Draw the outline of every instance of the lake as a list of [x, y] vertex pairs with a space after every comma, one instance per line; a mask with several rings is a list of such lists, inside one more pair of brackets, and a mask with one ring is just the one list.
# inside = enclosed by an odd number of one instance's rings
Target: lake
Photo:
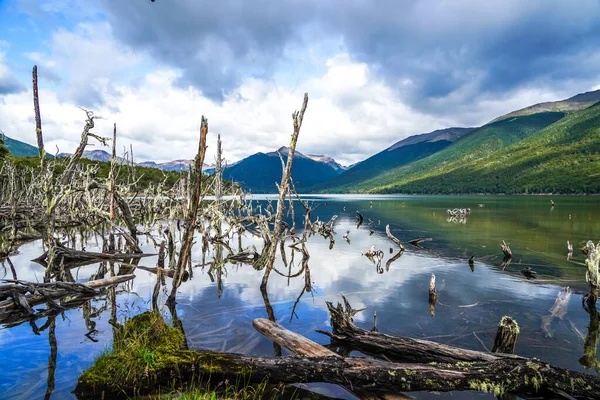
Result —
[[[367, 308], [355, 317], [355, 323], [368, 330], [373, 326], [373, 312], [377, 312], [377, 326], [380, 332], [425, 339], [482, 351], [491, 349], [497, 325], [504, 314], [513, 317], [521, 327], [515, 352], [520, 355], [537, 358], [562, 367], [594, 374], [593, 359], [582, 360], [590, 316], [581, 306], [581, 297], [586, 291], [584, 256], [579, 249], [589, 240], [600, 240], [600, 196], [388, 196], [324, 195], [303, 197], [316, 206], [311, 217], [326, 221], [337, 214], [335, 245], [320, 236], [312, 236], [307, 244], [312, 292], [305, 292], [305, 274], [298, 253], [292, 263], [290, 249], [286, 255], [287, 268], [279, 256], [268, 284], [268, 301], [277, 321], [286, 327], [322, 344], [329, 344], [329, 339], [315, 330], [331, 330], [325, 301], [338, 302], [343, 292], [354, 308]], [[50, 321], [45, 318], [15, 326], [0, 325], [0, 399], [71, 398], [78, 377], [105, 349], [110, 349], [113, 333], [109, 320], [112, 311], [120, 322], [149, 308], [156, 275], [137, 269], [135, 280], [118, 286], [115, 307], [111, 307], [111, 295], [105, 294], [77, 309], [68, 310]], [[225, 264], [219, 273], [209, 273], [208, 267], [195, 267], [193, 277], [180, 286], [177, 308], [190, 348], [242, 353], [269, 357], [274, 355], [274, 344], [254, 330], [251, 323], [254, 318], [267, 317], [266, 301], [259, 288], [263, 273], [243, 264]], [[20, 280], [42, 281], [45, 269], [31, 260], [43, 252], [41, 241], [24, 244], [10, 259]], [[495, 398], [491, 395], [473, 392], [434, 394], [409, 393], [416, 398]], [[563, 315], [553, 316], [549, 310], [565, 285], [573, 291]], [[313, 385], [311, 389], [336, 398], [356, 398], [334, 385]], [[77, 282], [86, 282], [98, 269], [98, 263], [70, 270]], [[432, 317], [428, 302], [428, 290], [431, 273], [436, 274], [438, 301]], [[406, 246], [405, 254], [388, 264], [398, 248], [385, 234], [385, 224]], [[363, 255], [372, 245], [386, 254], [379, 267]], [[502, 266], [503, 255], [500, 246], [503, 240], [510, 245], [514, 256], [510, 264]], [[87, 251], [101, 251], [102, 242], [92, 235], [84, 244]], [[446, 210], [469, 207], [472, 211], [464, 218], [451, 218]], [[199, 239], [192, 252], [193, 265], [203, 264], [201, 244]], [[261, 241], [247, 232], [242, 239], [244, 247], [255, 245], [260, 252]], [[153, 243], [145, 236], [139, 236], [144, 252], [157, 253]], [[0, 264], [0, 278], [12, 279], [13, 275], [7, 261]], [[266, 201], [274, 196], [254, 196], [254, 206], [268, 207]], [[302, 226], [303, 208], [295, 203], [296, 227]], [[139, 265], [156, 267], [156, 257], [142, 258]], [[408, 244], [409, 239], [432, 238], [419, 247]], [[528, 267], [536, 273], [535, 278], [527, 278], [521, 271]], [[357, 229], [356, 210], [364, 216], [365, 222]], [[575, 249], [571, 258], [567, 258], [567, 240]], [[56, 355], [52, 354], [50, 343], [56, 338]], [[468, 258], [475, 256], [474, 269], [469, 268]], [[163, 306], [165, 319], [171, 318], [169, 311]], [[231, 244], [237, 251], [237, 234]], [[204, 261], [211, 261], [213, 248]], [[161, 302], [166, 300], [167, 292], [161, 294]], [[348, 231], [349, 243], [342, 237]]]

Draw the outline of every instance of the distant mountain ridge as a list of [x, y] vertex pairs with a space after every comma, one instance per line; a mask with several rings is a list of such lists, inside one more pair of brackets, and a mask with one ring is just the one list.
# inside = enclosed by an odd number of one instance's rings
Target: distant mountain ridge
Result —
[[498, 117], [491, 121], [491, 123], [512, 117], [530, 115], [545, 112], [559, 112], [568, 113], [578, 111], [587, 108], [600, 101], [600, 90], [597, 90], [578, 94], [568, 99], [557, 101], [540, 103], [520, 109]]
[[360, 162], [328, 181], [315, 186], [310, 191], [325, 192], [352, 192], [369, 180], [374, 178], [386, 171], [428, 156], [444, 149], [463, 136], [470, 132], [475, 128], [454, 128], [440, 129], [428, 133], [411, 136], [398, 142], [378, 153]]
[[[227, 166], [223, 173], [225, 179], [238, 182], [255, 193], [277, 193], [276, 183], [281, 181], [282, 170], [279, 155], [286, 161], [290, 150], [284, 146], [275, 151], [264, 153], [256, 153], [234, 164]], [[324, 182], [339, 174], [342, 170], [334, 160], [335, 166], [330, 163], [318, 161], [295, 150], [292, 168], [292, 177], [298, 191], [302, 192], [319, 183]], [[322, 159], [320, 155], [317, 159]]]
[[8, 149], [13, 156], [20, 157], [35, 157], [39, 156], [39, 151], [37, 147], [15, 139], [13, 139], [7, 136], [3, 136], [5, 137], [5, 142], [4, 144]]

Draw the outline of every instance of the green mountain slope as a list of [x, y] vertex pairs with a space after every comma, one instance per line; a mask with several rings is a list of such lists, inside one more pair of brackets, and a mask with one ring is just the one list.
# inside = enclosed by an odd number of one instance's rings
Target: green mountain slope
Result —
[[401, 191], [400, 187], [409, 183], [427, 178], [446, 174], [468, 163], [486, 159], [491, 153], [521, 140], [564, 117], [564, 113], [550, 112], [512, 118], [485, 125], [470, 132], [451, 145], [440, 151], [429, 156], [406, 165], [386, 171], [373, 178], [356, 185], [355, 191], [366, 192], [380, 192]]
[[474, 159], [463, 158], [463, 163], [452, 168], [440, 168], [412, 174], [386, 186], [371, 189], [375, 192], [437, 193], [473, 193], [477, 192], [498, 193], [600, 193], [600, 102], [591, 107], [574, 113], [532, 134], [526, 138], [507, 147], [490, 152], [487, 156]]
[[568, 113], [578, 111], [587, 108], [600, 101], [600, 90], [596, 90], [579, 94], [567, 99], [559, 101], [539, 103], [519, 110], [514, 111], [496, 118], [490, 122], [494, 122], [513, 117], [520, 116], [529, 115], [544, 112], [563, 112]]
[[[280, 183], [282, 172], [281, 163], [279, 157], [275, 152], [269, 153], [257, 153], [242, 160], [234, 165], [230, 166], [223, 171], [223, 178], [238, 182], [244, 187], [251, 190], [254, 193], [277, 193], [277, 187], [275, 183]], [[339, 171], [324, 163], [318, 162], [311, 159], [296, 151], [292, 167], [292, 175], [298, 192], [304, 192], [308, 188], [317, 184], [325, 181], [339, 174]], [[279, 150], [283, 155], [283, 159], [287, 162], [287, 149], [283, 148]]]
[[415, 135], [398, 142], [384, 150], [359, 163], [350, 169], [335, 177], [311, 189], [314, 192], [331, 192], [340, 193], [353, 191], [355, 186], [382, 173], [382, 171], [389, 170], [422, 158], [439, 151], [445, 148], [475, 128], [449, 128], [447, 129], [438, 130], [425, 134]]
[[5, 135], [5, 145], [13, 156], [20, 157], [34, 157], [39, 155], [38, 148], [34, 146], [28, 144], [11, 138]]

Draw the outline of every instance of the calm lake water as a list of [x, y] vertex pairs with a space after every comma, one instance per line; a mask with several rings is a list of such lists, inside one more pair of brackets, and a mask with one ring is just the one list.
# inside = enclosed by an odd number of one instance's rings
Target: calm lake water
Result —
[[[587, 240], [600, 240], [600, 197], [555, 196], [552, 208], [549, 196], [304, 196], [317, 207], [311, 215], [325, 221], [337, 214], [335, 244], [331, 250], [329, 240], [314, 235], [307, 244], [312, 292], [301, 295], [305, 282], [298, 253], [288, 269], [279, 258], [268, 285], [268, 297], [276, 319], [286, 327], [322, 344], [330, 341], [314, 329], [330, 330], [325, 301], [337, 302], [343, 292], [355, 308], [368, 308], [354, 318], [357, 325], [370, 330], [374, 311], [381, 332], [427, 339], [477, 350], [491, 349], [497, 324], [505, 314], [514, 317], [522, 328], [516, 347], [516, 354], [541, 359], [559, 366], [593, 374], [599, 373], [581, 361], [590, 318], [581, 305], [581, 296], [586, 290], [584, 256], [579, 250]], [[45, 327], [46, 318], [12, 327], [0, 325], [0, 399], [37, 399], [46, 396], [50, 355], [49, 333], [54, 328], [57, 350], [52, 399], [71, 398], [78, 377], [112, 342], [109, 298], [105, 295], [97, 298], [87, 307], [67, 311], [55, 318], [55, 328]], [[254, 330], [250, 322], [255, 318], [268, 316], [259, 287], [263, 272], [241, 264], [226, 264], [220, 278], [203, 267], [195, 267], [193, 277], [181, 286], [178, 298], [177, 313], [183, 324], [190, 348], [235, 352], [268, 357], [274, 354], [273, 343]], [[137, 269], [134, 281], [119, 286], [117, 293], [117, 318], [122, 321], [149, 308], [156, 275]], [[30, 260], [42, 254], [41, 242], [23, 245], [12, 259], [19, 280], [42, 281], [44, 268]], [[549, 311], [564, 285], [573, 291], [564, 316], [554, 318]], [[495, 398], [489, 395], [471, 392], [441, 394], [409, 393], [416, 398]], [[401, 257], [386, 267], [397, 247], [384, 235], [386, 223], [407, 248]], [[428, 286], [431, 273], [437, 276], [438, 303], [432, 318], [428, 304]], [[72, 270], [77, 281], [85, 282], [98, 270], [98, 263]], [[362, 255], [373, 245], [386, 253], [379, 268]], [[515, 254], [511, 264], [503, 268], [500, 244], [504, 239]], [[314, 389], [340, 398], [355, 398], [338, 388], [322, 384]], [[450, 219], [446, 209], [472, 208], [466, 219]], [[244, 247], [254, 245], [260, 250], [261, 241], [247, 234], [243, 238]], [[410, 240], [421, 237], [433, 238], [420, 248], [406, 244]], [[201, 243], [193, 248], [193, 264], [202, 264]], [[0, 278], [12, 279], [12, 274], [6, 262], [0, 265]], [[143, 252], [156, 253], [156, 248], [141, 235]], [[100, 251], [102, 243], [93, 239], [85, 245], [87, 250]], [[537, 273], [536, 279], [527, 279], [521, 272], [527, 266]], [[365, 216], [365, 224], [356, 229], [356, 210]], [[296, 204], [297, 226], [302, 226], [303, 209]], [[141, 259], [140, 265], [156, 266], [156, 257]], [[573, 243], [575, 250], [571, 259], [567, 260], [567, 240]], [[472, 255], [476, 257], [473, 272], [466, 261]], [[341, 238], [348, 229], [350, 244]], [[163, 307], [165, 318], [170, 319], [168, 309]], [[92, 327], [98, 331], [86, 336]], [[232, 242], [237, 249], [237, 236]]]

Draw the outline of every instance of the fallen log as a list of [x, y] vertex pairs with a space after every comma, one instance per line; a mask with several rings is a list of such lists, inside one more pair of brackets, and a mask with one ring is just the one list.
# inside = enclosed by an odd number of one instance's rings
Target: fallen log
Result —
[[378, 332], [373, 332], [357, 327], [353, 322], [353, 316], [361, 310], [353, 309], [343, 294], [344, 307], [339, 302], [336, 308], [331, 302], [326, 302], [330, 315], [331, 320], [332, 332], [317, 330], [317, 332], [327, 335], [337, 342], [372, 355], [379, 355], [384, 354], [386, 359], [393, 361], [426, 363], [431, 362], [453, 363], [462, 362], [489, 362], [497, 360], [501, 356], [483, 352], [459, 348], [430, 341], [399, 336], [393, 336]]
[[[377, 332], [365, 330], [354, 325], [352, 318], [359, 310], [353, 309], [346, 298], [342, 295], [344, 306], [339, 303], [335, 308], [331, 302], [326, 302], [331, 318], [332, 332], [317, 330], [317, 332], [327, 335], [332, 339], [332, 345], [342, 345], [389, 361], [425, 363], [446, 368], [450, 365], [465, 366], [470, 371], [471, 366], [482, 363], [505, 363], [514, 364], [516, 369], [521, 370], [523, 365], [530, 366], [536, 364], [545, 366], [543, 370], [535, 368], [541, 374], [536, 376], [536, 391], [529, 391], [522, 387], [516, 387], [508, 391], [524, 395], [539, 394], [544, 391], [564, 397], [588, 398], [589, 394], [583, 393], [578, 390], [564, 390], [569, 381], [563, 377], [579, 373], [551, 365], [535, 359], [530, 359], [506, 353], [500, 353], [500, 351], [513, 352], [519, 330], [515, 321], [507, 317], [503, 318], [496, 336], [493, 353], [469, 350], [424, 340], [388, 335]], [[600, 378], [592, 375], [582, 374], [578, 379], [584, 379], [589, 387], [600, 384]], [[493, 380], [491, 385], [497, 385]]]
[[[91, 252], [67, 248], [61, 244], [57, 244], [55, 250], [55, 259], [58, 263], [62, 262], [66, 264], [74, 262], [93, 260], [119, 260], [152, 256], [157, 254], [135, 253], [107, 253]], [[46, 251], [36, 259], [31, 260], [40, 263], [47, 262], [48, 252]]]
[[263, 318], [253, 319], [252, 325], [255, 329], [262, 334], [288, 350], [294, 354], [307, 357], [340, 357], [338, 354], [322, 346], [299, 334], [288, 330], [276, 322]]
[[[95, 292], [89, 292], [90, 289], [97, 289], [115, 285], [135, 278], [135, 275], [130, 274], [128, 275], [116, 276], [87, 282], [80, 284], [76, 283], [58, 282], [44, 284], [29, 282], [22, 282], [35, 289], [27, 296], [23, 295], [30, 307], [48, 302], [49, 300], [58, 299], [70, 295], [74, 293], [79, 294], [95, 294]], [[16, 303], [12, 299], [0, 301], [0, 313], [13, 311], [17, 309]], [[43, 285], [47, 285], [46, 287], [55, 288], [53, 291], [45, 290]]]
[[[600, 378], [550, 366], [537, 360], [529, 360], [517, 357], [507, 357], [494, 360], [469, 363], [431, 365], [398, 363], [362, 358], [322, 357], [303, 357], [291, 356], [272, 358], [253, 357], [239, 354], [184, 350], [185, 336], [178, 328], [168, 327], [160, 314], [148, 312], [130, 319], [113, 344], [113, 351], [102, 355], [94, 364], [79, 377], [75, 392], [78, 398], [121, 397], [144, 394], [185, 383], [190, 384], [210, 380], [214, 383], [225, 381], [241, 381], [246, 384], [265, 383], [285, 384], [294, 383], [324, 382], [359, 388], [372, 393], [396, 393], [400, 391], [437, 391], [480, 390], [500, 395], [506, 392], [549, 394], [554, 390], [582, 398], [596, 398], [600, 388]], [[141, 358], [148, 352], [153, 353], [160, 362], [148, 363]]]

